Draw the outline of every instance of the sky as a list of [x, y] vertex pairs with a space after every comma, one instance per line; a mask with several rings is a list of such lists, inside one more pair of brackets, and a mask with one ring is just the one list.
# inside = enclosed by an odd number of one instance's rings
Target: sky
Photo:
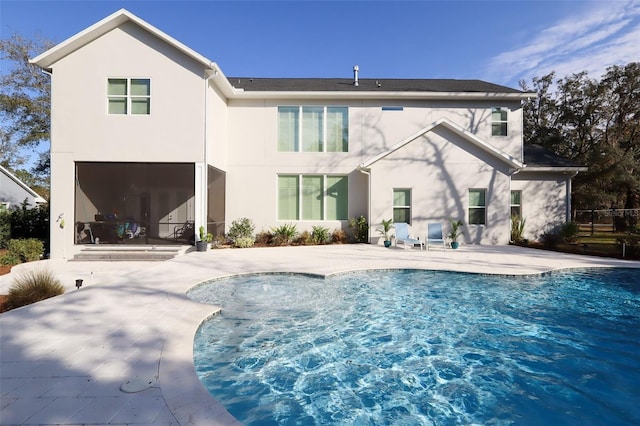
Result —
[[609, 66], [640, 61], [640, 0], [583, 1], [579, 0], [423, 1], [242, 1], [201, 0], [197, 1], [114, 1], [60, 1], [0, 0], [0, 37], [5, 38], [15, 33], [28, 37], [38, 35], [56, 42], [61, 42], [123, 7], [217, 64], [227, 76], [246, 77], [328, 77], [352, 78], [354, 64], [359, 66], [361, 78], [438, 78], [479, 79], [516, 88], [520, 80], [530, 81], [554, 70], [558, 78], [586, 70], [593, 79], [599, 79]]

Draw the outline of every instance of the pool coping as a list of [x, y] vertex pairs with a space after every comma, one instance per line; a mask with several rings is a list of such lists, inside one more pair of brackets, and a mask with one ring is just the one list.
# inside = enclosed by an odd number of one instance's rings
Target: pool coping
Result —
[[[33, 397], [3, 390], [0, 417], [17, 418], [16, 424], [48, 424], [46, 416], [54, 412], [57, 424], [70, 424], [89, 417], [91, 413], [69, 408], [75, 399], [87, 404], [87, 412], [92, 403], [107, 405], [110, 411], [101, 418], [101, 423], [158, 424], [240, 425], [202, 386], [193, 366], [193, 339], [202, 322], [219, 311], [217, 307], [196, 302], [185, 296], [189, 289], [207, 280], [242, 274], [265, 273], [300, 273], [327, 277], [335, 274], [385, 269], [416, 269], [519, 276], [538, 275], [560, 270], [611, 267], [640, 268], [640, 262], [557, 253], [512, 246], [465, 246], [458, 250], [434, 251], [405, 250], [360, 244], [346, 245], [210, 250], [204, 253], [194, 252], [164, 262], [144, 263], [50, 262], [48, 266], [71, 282], [71, 278], [91, 271], [91, 284], [80, 290], [71, 290], [65, 295], [0, 315], [3, 330], [0, 343], [9, 350], [0, 360], [3, 372], [9, 369], [15, 372], [1, 373], [0, 380], [8, 384], [29, 383], [37, 379], [57, 381], [52, 389]], [[129, 355], [125, 366], [114, 363], [99, 374], [81, 362], [69, 368], [59, 368], [78, 354], [58, 344], [58, 340], [88, 353], [97, 341], [108, 347], [100, 354], [109, 360], [109, 350], [117, 353], [124, 347]], [[158, 378], [151, 389], [124, 397], [117, 386], [137, 371]], [[95, 387], [103, 384], [104, 395], [81, 391], [66, 399], [60, 389], [79, 375], [90, 379]], [[92, 333], [79, 332], [64, 321], [91, 315]], [[58, 377], [41, 377], [40, 364], [62, 370]], [[49, 335], [44, 333], [35, 319], [48, 323]], [[28, 322], [21, 337], [13, 328]], [[37, 405], [49, 395], [63, 395], [50, 397], [46, 406]], [[116, 335], [123, 338], [118, 347], [113, 342]]]

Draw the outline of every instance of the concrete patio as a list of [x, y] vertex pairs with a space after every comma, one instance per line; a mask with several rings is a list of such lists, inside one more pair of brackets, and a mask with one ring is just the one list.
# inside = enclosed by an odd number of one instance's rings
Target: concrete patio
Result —
[[[640, 267], [640, 262], [564, 254], [512, 246], [465, 246], [458, 250], [408, 250], [366, 245], [333, 245], [323, 246], [211, 250], [203, 253], [193, 252], [162, 262], [103, 262], [41, 261], [14, 267], [11, 274], [0, 277], [0, 294], [5, 294], [14, 277], [22, 271], [37, 268], [51, 270], [67, 287], [66, 294], [0, 315], [0, 425], [94, 424], [213, 425], [240, 424], [204, 390], [194, 371], [192, 349], [194, 335], [201, 321], [218, 311], [217, 307], [197, 303], [185, 297], [185, 292], [192, 286], [208, 279], [240, 273], [287, 271], [325, 275], [355, 270], [403, 268], [517, 275], [538, 274], [558, 269], [594, 267]], [[75, 279], [84, 279], [82, 289], [75, 289]]]

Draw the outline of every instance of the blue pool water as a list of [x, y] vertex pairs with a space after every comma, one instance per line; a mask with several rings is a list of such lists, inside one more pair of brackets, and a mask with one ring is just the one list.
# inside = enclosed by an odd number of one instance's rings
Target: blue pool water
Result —
[[610, 269], [565, 272], [533, 277], [510, 277], [422, 271], [370, 271], [323, 278], [286, 274], [242, 276], [209, 282], [190, 291], [190, 298], [223, 306], [223, 313], [204, 322], [195, 337], [194, 347], [196, 372], [210, 393], [245, 425], [295, 424], [404, 425], [640, 425], [640, 269]]

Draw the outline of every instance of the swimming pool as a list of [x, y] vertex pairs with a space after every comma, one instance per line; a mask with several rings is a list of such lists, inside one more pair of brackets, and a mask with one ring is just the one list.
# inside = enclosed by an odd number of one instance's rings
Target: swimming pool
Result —
[[190, 298], [223, 306], [222, 314], [203, 322], [194, 340], [194, 361], [198, 376], [212, 395], [244, 424], [380, 424], [427, 425], [484, 424], [571, 425], [598, 424], [617, 425], [640, 424], [640, 269], [591, 269], [525, 277], [512, 277], [409, 270], [360, 272], [322, 278], [288, 274], [248, 275], [213, 281], [190, 290]]

